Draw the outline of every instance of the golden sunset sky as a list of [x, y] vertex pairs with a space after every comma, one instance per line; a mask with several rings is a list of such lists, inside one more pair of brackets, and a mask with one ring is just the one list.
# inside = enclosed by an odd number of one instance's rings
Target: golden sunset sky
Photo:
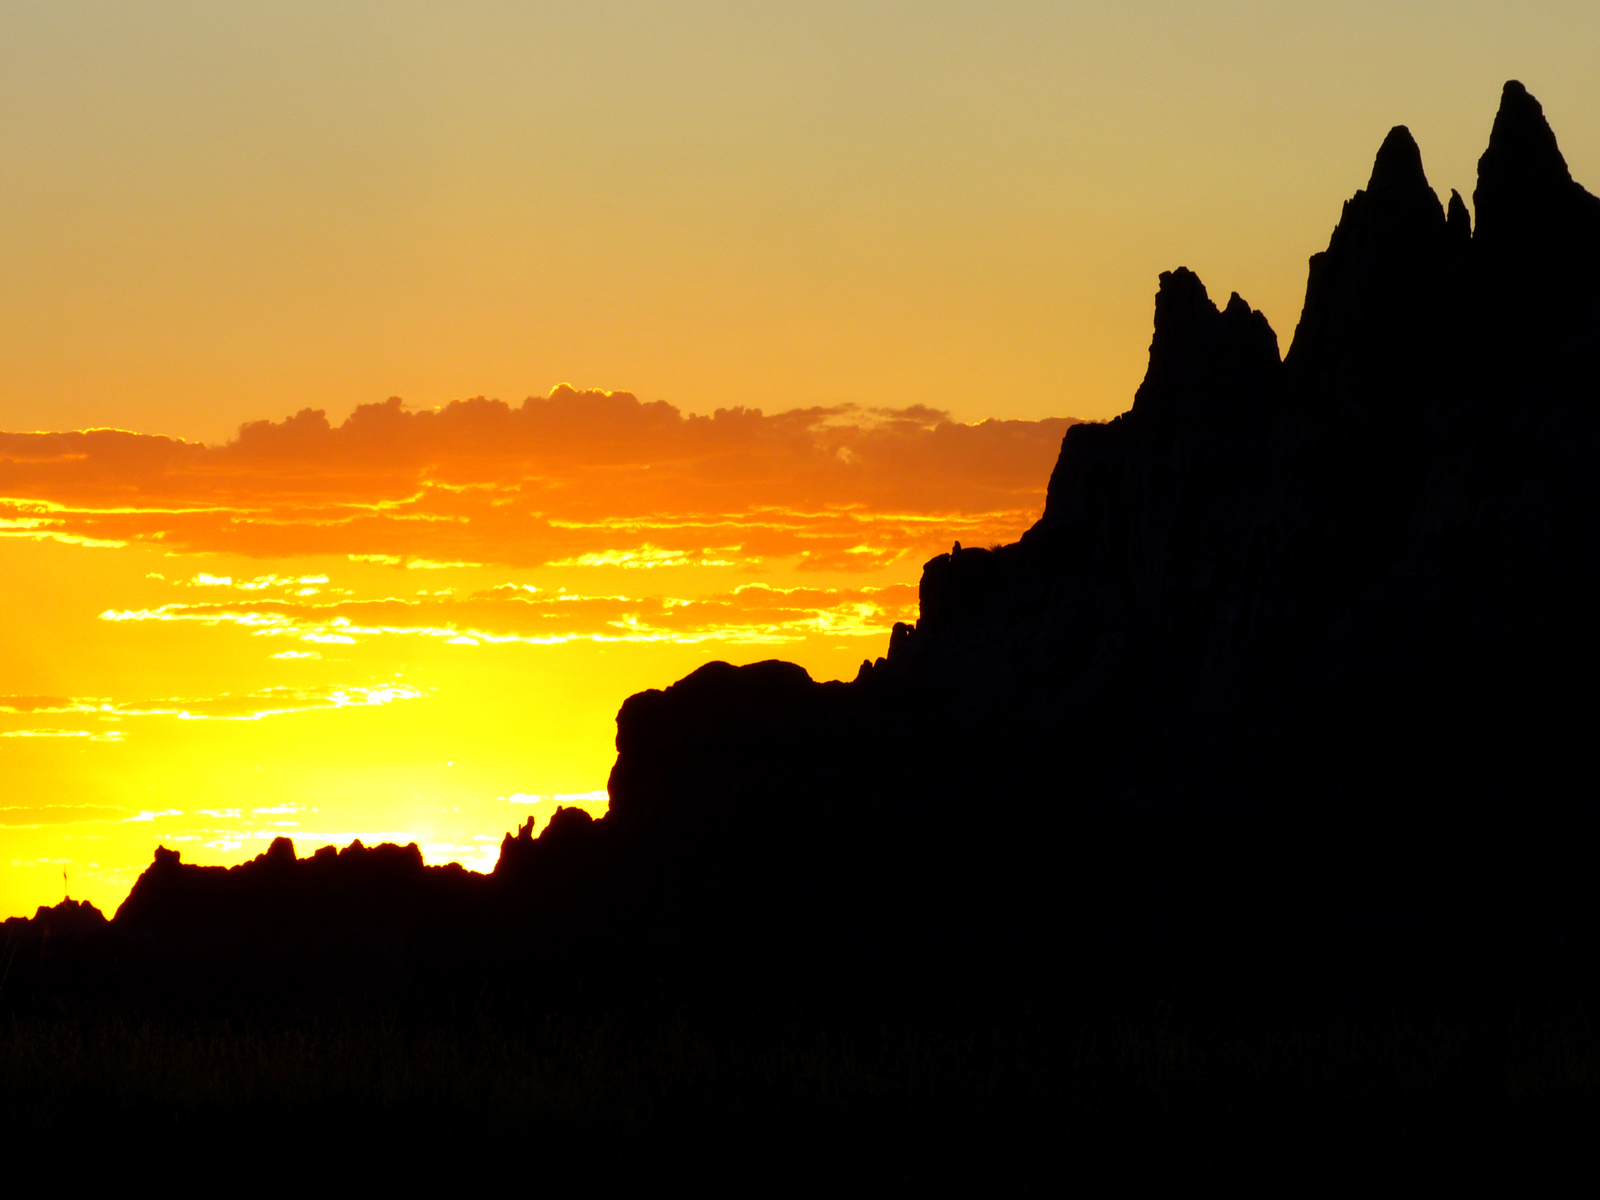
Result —
[[502, 833], [569, 796], [601, 812], [617, 707], [630, 692], [670, 683], [705, 661], [785, 657], [831, 679], [884, 652], [893, 621], [914, 619], [920, 563], [951, 544], [1014, 540], [1037, 515], [1067, 418], [1104, 420], [1127, 408], [1144, 366], [1157, 273], [1182, 264], [1265, 311], [1288, 349], [1306, 274], [1390, 125], [1410, 125], [1436, 189], [1468, 197], [1504, 79], [1520, 77], [1543, 104], [1578, 181], [1600, 184], [1600, 4], [1562, 4], [85, 4], [9, 3], [0, 63], [0, 910], [3, 917], [73, 894], [114, 910], [160, 841], [198, 862], [236, 863], [287, 832], [304, 854], [327, 841], [418, 840], [430, 861], [491, 867]]

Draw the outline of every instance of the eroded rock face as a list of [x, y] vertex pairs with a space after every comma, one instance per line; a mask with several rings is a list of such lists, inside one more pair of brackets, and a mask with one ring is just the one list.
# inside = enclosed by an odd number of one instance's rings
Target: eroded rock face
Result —
[[183, 863], [179, 852], [160, 847], [115, 916], [117, 926], [127, 930], [186, 930], [210, 935], [269, 928], [306, 934], [337, 927], [359, 927], [376, 923], [403, 924], [437, 908], [442, 913], [458, 903], [467, 873], [460, 867], [426, 867], [416, 843], [404, 847], [387, 843], [367, 848], [359, 839], [340, 850], [330, 845], [305, 858], [298, 857], [292, 840], [280, 836], [257, 858], [231, 868]]
[[[1326, 672], [1402, 676], [1409, 694], [1453, 656], [1450, 709], [1463, 686], [1494, 706], [1481, 646], [1533, 647], [1528, 623], [1575, 637], [1595, 579], [1595, 438], [1586, 398], [1596, 394], [1596, 367], [1584, 356], [1600, 328], [1600, 274], [1589, 262], [1600, 227], [1600, 203], [1571, 181], [1535, 100], [1509, 83], [1479, 185], [1480, 228], [1474, 236], [1458, 196], [1448, 217], [1426, 180], [1415, 142], [1398, 126], [1380, 148], [1369, 185], [1348, 202], [1326, 252], [1313, 256], [1303, 316], [1282, 366], [1267, 323], [1236, 297], [1219, 312], [1191, 272], [1162, 276], [1149, 370], [1130, 412], [1107, 425], [1074, 427], [1065, 438], [1043, 519], [1021, 542], [981, 562], [967, 551], [933, 560], [924, 571], [922, 620], [898, 640], [877, 680], [900, 671], [927, 687], [998, 697], [1008, 689], [983, 677], [1032, 678], [1008, 718], [1050, 722], [1085, 717], [1107, 703], [1126, 704], [1129, 721], [1175, 703], [1197, 721], [1203, 709], [1236, 729], [1256, 707], [1306, 703]], [[1531, 679], [1559, 668], [1557, 655], [1531, 654], [1515, 669]]]
[[530, 824], [506, 840], [492, 880], [423, 867], [414, 847], [350, 848], [299, 860], [286, 842], [231, 872], [192, 867], [161, 851], [115, 921], [130, 931], [340, 928], [415, 932], [498, 959], [725, 979], [775, 962], [797, 976], [991, 981], [1068, 965], [1080, 981], [1182, 977], [1251, 990], [1309, 978], [1319, 987], [1534, 978], [1540, 970], [1600, 973], [1600, 880], [1592, 869], [1600, 775], [1591, 752], [1600, 596], [1600, 203], [1572, 180], [1536, 100], [1509, 83], [1479, 172], [1476, 230], [1459, 194], [1441, 206], [1408, 130], [1396, 126], [1310, 269], [1304, 311], [1286, 356], [1265, 318], [1235, 294], [1220, 308], [1190, 270], [1161, 275], [1147, 375], [1126, 415], [1068, 429], [1041, 519], [1017, 544], [938, 555], [923, 570], [920, 614], [853, 683], [817, 683], [793, 663], [709, 664], [668, 688], [632, 696], [620, 710], [609, 814], [598, 822], [568, 810], [535, 839]]
[[[1600, 664], [1592, 622], [1600, 581], [1600, 203], [1572, 180], [1536, 101], [1517, 82], [1507, 84], [1476, 189], [1477, 231], [1458, 194], [1441, 206], [1408, 130], [1396, 126], [1379, 150], [1368, 186], [1348, 201], [1326, 251], [1312, 257], [1304, 313], [1284, 359], [1266, 319], [1235, 295], [1219, 309], [1192, 271], [1161, 276], [1148, 372], [1128, 414], [1067, 431], [1042, 520], [1015, 546], [956, 549], [924, 567], [918, 624], [895, 629], [888, 655], [847, 685], [758, 686], [777, 666], [714, 670], [624, 706], [613, 783], [621, 826], [645, 811], [661, 827], [774, 799], [845, 836], [889, 810], [910, 829], [950, 822], [999, 893], [1014, 871], [1039, 866], [1009, 843], [1040, 840], [1057, 846], [1057, 917], [1114, 928], [1265, 929], [1272, 913], [1343, 927], [1371, 919], [1407, 929], [1501, 906], [1512, 924], [1562, 925], [1591, 886], [1569, 845], [1589, 837], [1597, 777], [1581, 729], [1596, 715], [1584, 681]], [[1149, 901], [1166, 887], [1189, 898]]]
[[1487, 335], [1479, 352], [1498, 370], [1497, 382], [1515, 391], [1517, 377], [1533, 369], [1594, 317], [1596, 279], [1600, 277], [1600, 201], [1573, 180], [1539, 103], [1518, 82], [1507, 82], [1486, 151], [1478, 162], [1479, 176], [1474, 198], [1478, 224], [1472, 241], [1475, 272], [1474, 331]]
[[53, 906], [39, 906], [33, 918], [17, 917], [7, 919], [3, 924], [3, 932], [7, 938], [33, 939], [75, 937], [103, 933], [109, 924], [103, 913], [92, 903], [85, 901], [74, 901], [69, 897]]

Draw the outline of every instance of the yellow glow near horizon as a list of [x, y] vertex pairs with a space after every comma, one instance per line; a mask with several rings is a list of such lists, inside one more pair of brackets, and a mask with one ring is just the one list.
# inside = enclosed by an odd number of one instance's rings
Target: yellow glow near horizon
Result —
[[1012, 540], [1037, 516], [1065, 420], [958, 425], [928, 411], [729, 413], [702, 420], [619, 393], [558, 391], [515, 408], [479, 400], [415, 413], [395, 403], [365, 407], [338, 427], [307, 413], [212, 447], [129, 433], [0, 434], [0, 510], [33, 513], [0, 530], [0, 575], [28, 584], [0, 591], [0, 866], [0, 908], [17, 915], [59, 898], [63, 870], [74, 895], [113, 911], [160, 842], [198, 863], [235, 863], [290, 835], [302, 852], [352, 839], [418, 841], [428, 862], [492, 868], [501, 837], [531, 816], [542, 825], [561, 802], [603, 813], [617, 706], [632, 692], [668, 684], [710, 659], [792, 658], [821, 678], [847, 677], [884, 650], [893, 623], [915, 618], [919, 564], [958, 537]]
[[[577, 628], [544, 638], [514, 632], [520, 613], [506, 613], [507, 630], [355, 625], [334, 638], [302, 626], [288, 627], [292, 650], [280, 650], [282, 625], [223, 620], [191, 622], [121, 620], [125, 612], [159, 612], [153, 601], [188, 581], [153, 578], [174, 561], [155, 545], [100, 552], [49, 543], [0, 543], [0, 570], [30, 578], [34, 589], [0, 599], [9, 696], [0, 696], [0, 766], [8, 783], [0, 812], [0, 908], [13, 916], [59, 898], [64, 868], [74, 895], [113, 911], [159, 842], [182, 852], [186, 861], [232, 863], [260, 852], [272, 836], [291, 835], [301, 852], [353, 839], [419, 841], [428, 861], [492, 868], [500, 837], [532, 815], [542, 824], [560, 802], [603, 812], [616, 707], [630, 692], [668, 683], [713, 657], [745, 662], [779, 654], [803, 662], [820, 678], [852, 674], [862, 658], [883, 652], [885, 621], [907, 615], [904, 595], [885, 608], [848, 599], [837, 621], [823, 607], [752, 627], [731, 622], [682, 634], [632, 630], [645, 600], [626, 598], [599, 616], [576, 610]], [[323, 574], [333, 588], [392, 604], [390, 568], [300, 560], [279, 573]], [[546, 587], [554, 572], [464, 568], [444, 572], [451, 580], [485, 574], [502, 587]], [[208, 575], [259, 568], [259, 562], [210, 559]], [[147, 601], [143, 609], [94, 611], [106, 597]], [[658, 612], [690, 610], [701, 601], [690, 597]]]

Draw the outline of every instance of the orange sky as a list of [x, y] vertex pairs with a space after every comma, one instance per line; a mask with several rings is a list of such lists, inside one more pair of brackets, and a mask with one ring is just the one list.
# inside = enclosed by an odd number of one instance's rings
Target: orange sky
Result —
[[50, 3], [9, 5], [0, 70], [0, 540], [0, 916], [72, 893], [113, 908], [160, 840], [198, 861], [235, 862], [286, 831], [305, 849], [355, 836], [419, 840], [431, 859], [489, 866], [502, 832], [566, 794], [601, 807], [616, 708], [630, 691], [669, 683], [708, 659], [791, 658], [821, 677], [849, 676], [914, 609], [920, 562], [951, 543], [1012, 540], [1036, 517], [1066, 418], [1104, 419], [1126, 408], [1143, 367], [1156, 274], [1182, 264], [1265, 311], [1288, 346], [1306, 271], [1391, 123], [1411, 125], [1436, 188], [1469, 192], [1503, 80], [1519, 76], [1541, 100], [1578, 179], [1600, 180], [1600, 5], [1578, 4], [624, 4]]
[[1289, 338], [1306, 270], [1391, 124], [1410, 124], [1436, 187], [1468, 194], [1504, 79], [1522, 78], [1546, 106], [1577, 178], [1600, 179], [1600, 5], [1573, 2], [1041, 3], [572, 3], [267, 0], [251, 4], [14, 0], [0, 55], [0, 430], [67, 429], [106, 425], [221, 442], [242, 422], [320, 407], [334, 420], [393, 394], [427, 407], [478, 394], [515, 401], [568, 380], [708, 413], [722, 407], [932, 406], [959, 418], [1109, 417], [1124, 408], [1141, 375], [1156, 275], [1186, 264], [1223, 295], [1237, 289]]
[[17, 911], [58, 894], [64, 869], [74, 895], [114, 907], [160, 841], [201, 862], [236, 862], [285, 832], [306, 848], [353, 838], [419, 840], [430, 860], [491, 867], [501, 834], [531, 813], [546, 819], [562, 795], [603, 810], [616, 707], [630, 692], [670, 682], [708, 659], [797, 658], [821, 678], [847, 676], [882, 651], [895, 620], [915, 620], [919, 564], [957, 539], [982, 544], [1015, 539], [1036, 517], [1067, 420], [956, 422], [930, 409], [727, 410], [699, 418], [627, 394], [558, 390], [515, 406], [477, 399], [414, 412], [395, 402], [362, 407], [335, 426], [319, 411], [248, 425], [222, 446], [111, 430], [0, 435], [0, 557], [8, 581], [0, 630], [0, 759], [9, 788], [0, 810], [1, 906]]

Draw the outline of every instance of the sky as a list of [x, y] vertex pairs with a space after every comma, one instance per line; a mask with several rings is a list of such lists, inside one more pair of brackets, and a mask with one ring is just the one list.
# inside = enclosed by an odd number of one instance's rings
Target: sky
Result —
[[113, 910], [160, 841], [198, 862], [237, 862], [287, 833], [304, 854], [327, 841], [418, 840], [430, 861], [489, 868], [503, 832], [564, 802], [603, 812], [616, 709], [630, 692], [670, 683], [704, 661], [789, 657], [820, 678], [850, 677], [915, 610], [920, 563], [951, 544], [1011, 541], [1035, 518], [1068, 419], [1103, 420], [1127, 408], [1144, 366], [1157, 274], [1183, 264], [1264, 311], [1288, 348], [1307, 270], [1391, 124], [1410, 125], [1439, 192], [1470, 191], [1503, 80], [1520, 77], [1542, 102], [1578, 180], [1600, 183], [1600, 5], [1586, 4], [621, 4], [9, 3], [0, 49], [0, 825], [0, 916], [73, 894]]

